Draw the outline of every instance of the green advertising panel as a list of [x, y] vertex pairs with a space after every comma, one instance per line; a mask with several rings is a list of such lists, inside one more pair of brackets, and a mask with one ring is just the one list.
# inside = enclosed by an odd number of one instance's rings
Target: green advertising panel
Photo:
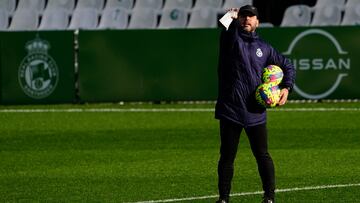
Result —
[[[134, 101], [193, 100], [215, 100], [217, 96], [217, 75], [219, 29], [189, 29], [185, 30], [133, 30], [111, 31], [80, 31], [79, 38], [80, 49], [79, 56], [79, 72], [80, 98], [84, 101]], [[357, 78], [360, 78], [360, 58], [357, 53], [356, 47], [360, 47], [360, 26], [347, 27], [265, 28], [258, 30], [260, 36], [271, 44], [281, 53], [288, 57], [294, 63], [297, 73], [296, 84], [293, 92], [290, 96], [291, 99], [360, 99], [360, 91], [357, 87]]]
[[356, 48], [360, 46], [360, 26], [354, 27], [320, 27], [298, 28], [283, 28], [263, 29], [258, 32], [261, 36], [291, 60], [295, 66], [297, 74], [294, 92], [291, 96], [292, 99], [360, 99], [360, 89], [356, 88], [359, 83], [358, 79], [360, 76], [360, 58]]
[[54, 103], [66, 103], [73, 102], [75, 97], [74, 62], [74, 39], [72, 31], [59, 31], [54, 32], [6, 32], [0, 33], [1, 37], [1, 75], [1, 104], [31, 104]]
[[156, 101], [179, 100], [215, 100], [217, 95], [217, 82], [218, 44], [219, 32], [213, 29], [189, 30], [174, 30], [129, 30], [107, 31], [80, 31], [79, 36], [79, 92], [81, 100], [90, 102], [101, 101]]

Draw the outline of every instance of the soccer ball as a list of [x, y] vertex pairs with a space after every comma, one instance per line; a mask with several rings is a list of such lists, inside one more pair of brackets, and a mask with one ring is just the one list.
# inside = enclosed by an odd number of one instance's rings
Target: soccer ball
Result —
[[278, 66], [274, 65], [268, 65], [268, 66], [264, 68], [262, 78], [264, 83], [275, 83], [275, 85], [279, 85], [281, 82], [283, 77], [283, 73], [282, 69]]
[[280, 99], [280, 88], [274, 83], [264, 83], [260, 85], [257, 87], [255, 94], [257, 102], [264, 107], [269, 108], [275, 107], [278, 103]]

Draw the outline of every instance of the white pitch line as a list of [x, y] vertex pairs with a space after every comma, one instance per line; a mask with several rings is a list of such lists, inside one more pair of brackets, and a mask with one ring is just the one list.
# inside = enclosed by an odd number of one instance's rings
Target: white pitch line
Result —
[[101, 112], [212, 112], [215, 110], [212, 108], [131, 108], [127, 109], [113, 108], [97, 108], [83, 109], [77, 108], [79, 109], [2, 109], [1, 108], [0, 113], [46, 113], [51, 112], [49, 113], [56, 112], [54, 113], [61, 112], [71, 113], [76, 112], [96, 112], [94, 113]]
[[[360, 182], [355, 184], [348, 184], [328, 185], [315, 186], [301, 187], [282, 189], [278, 189], [274, 192], [278, 193], [289, 192], [297, 191], [316, 190], [326, 189], [337, 188], [352, 187], [356, 187], [360, 186]], [[191, 197], [185, 198], [168, 199], [160, 200], [153, 200], [134, 202], [128, 202], [131, 203], [159, 203], [172, 202], [189, 201], [193, 200], [210, 199], [216, 198], [219, 196], [217, 195], [210, 195], [208, 196]], [[263, 191], [254, 191], [256, 192], [251, 192], [235, 193], [231, 194], [231, 197], [240, 196], [245, 196], [263, 194]]]
[[276, 108], [272, 109], [267, 109], [270, 111], [286, 111], [297, 112], [295, 111], [303, 112], [312, 111], [323, 112], [340, 111], [360, 111], [360, 108]]
[[[131, 108], [127, 109], [115, 108], [91, 108], [87, 109], [75, 108], [71, 108], [69, 109], [0, 109], [0, 113], [65, 113], [92, 112], [96, 113], [103, 112], [214, 112], [214, 108]], [[309, 112], [313, 111], [320, 112], [345, 111], [360, 111], [360, 108], [275, 108], [273, 109], [268, 109], [268, 111], [275, 112], [280, 112], [284, 111], [289, 112]]]

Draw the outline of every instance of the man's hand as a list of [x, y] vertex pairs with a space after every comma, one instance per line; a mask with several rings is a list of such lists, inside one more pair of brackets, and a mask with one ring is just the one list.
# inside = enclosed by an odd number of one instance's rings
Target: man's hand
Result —
[[239, 8], [230, 8], [225, 10], [228, 12], [231, 12], [231, 18], [235, 19], [239, 18], [238, 17]]
[[289, 92], [290, 91], [286, 88], [282, 88], [284, 89], [281, 89], [280, 94], [280, 99], [278, 104], [280, 105], [278, 106], [281, 106], [285, 104], [287, 100]]

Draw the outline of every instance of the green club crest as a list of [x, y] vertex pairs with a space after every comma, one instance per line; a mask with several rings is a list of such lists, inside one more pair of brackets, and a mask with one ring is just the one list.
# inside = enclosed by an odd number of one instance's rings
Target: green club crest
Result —
[[49, 48], [50, 50], [50, 45], [46, 40], [40, 39], [38, 35], [35, 39], [26, 43], [25, 48], [28, 53], [21, 63], [18, 73], [18, 79], [20, 86], [26, 95], [32, 98], [37, 99], [41, 99], [49, 96], [55, 89], [57, 85], [59, 78], [59, 74], [58, 69], [56, 63], [52, 57], [48, 53]]

